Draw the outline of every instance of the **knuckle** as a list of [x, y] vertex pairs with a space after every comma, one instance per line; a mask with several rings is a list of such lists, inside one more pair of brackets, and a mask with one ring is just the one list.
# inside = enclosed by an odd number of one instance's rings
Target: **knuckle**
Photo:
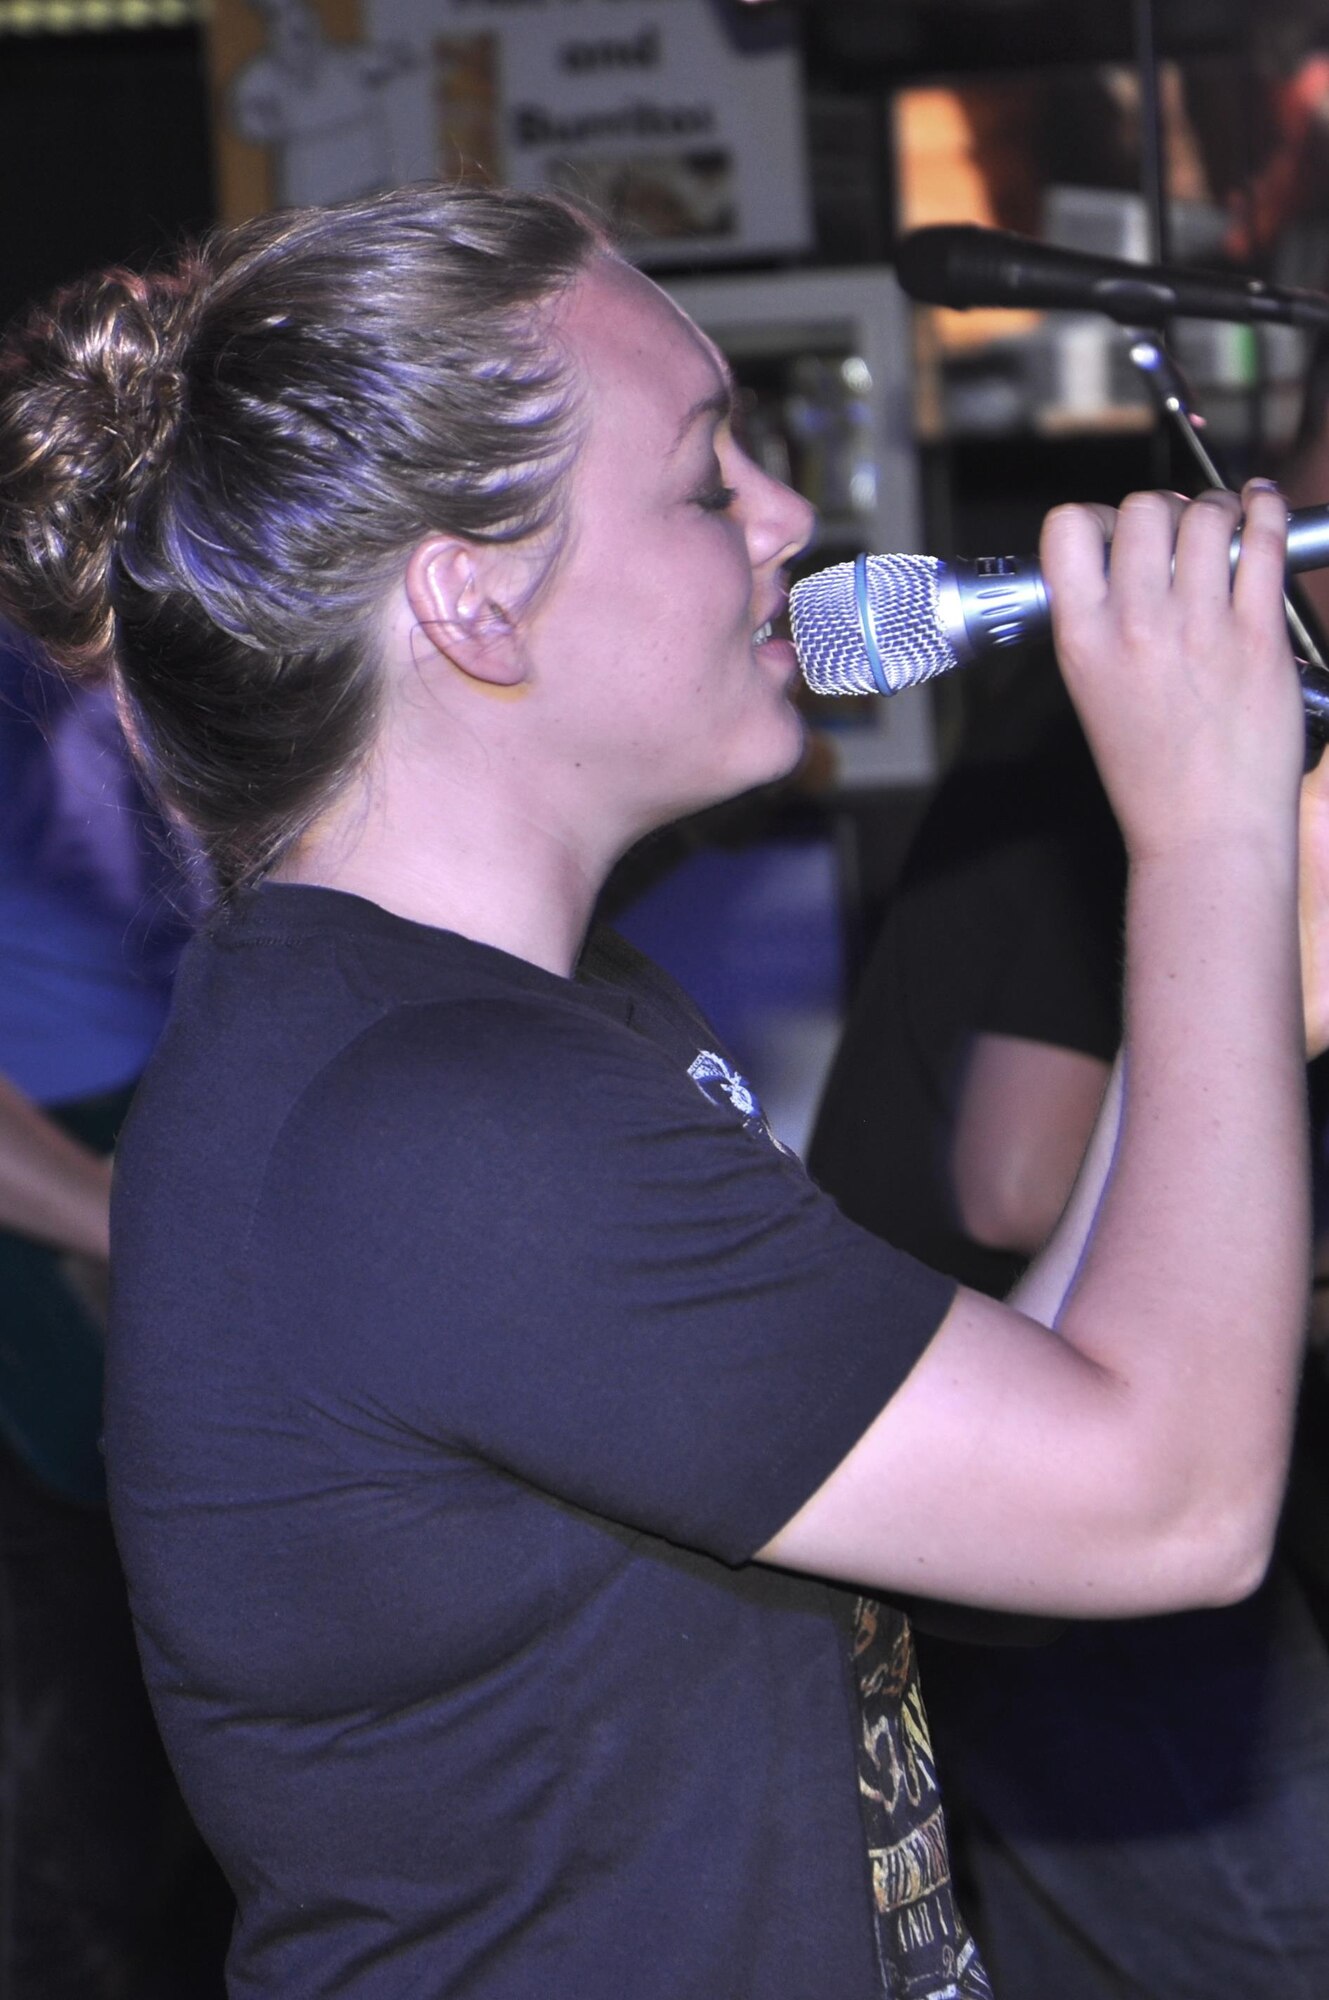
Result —
[[1042, 531], [1044, 546], [1064, 547], [1080, 541], [1087, 536], [1101, 536], [1101, 525], [1090, 508], [1080, 503], [1066, 502], [1053, 507], [1045, 517]]
[[1237, 518], [1241, 511], [1241, 503], [1237, 494], [1221, 489], [1206, 489], [1188, 501], [1188, 510], [1202, 509], [1220, 514], [1226, 518]]
[[1203, 559], [1207, 564], [1215, 559], [1214, 552], [1220, 548], [1226, 549], [1241, 520], [1240, 505], [1234, 504], [1234, 496], [1215, 493], [1199, 496], [1188, 503], [1179, 534], [1180, 539], [1203, 551]]
[[1162, 637], [1157, 617], [1145, 606], [1132, 602], [1122, 605], [1119, 615], [1118, 626], [1121, 643], [1132, 652], [1157, 651]]
[[1241, 551], [1258, 550], [1267, 555], [1277, 555], [1281, 561], [1286, 542], [1285, 523], [1262, 512], [1248, 515], [1242, 525], [1241, 534]]
[[1045, 519], [1040, 540], [1040, 557], [1045, 573], [1058, 589], [1079, 593], [1090, 584], [1091, 577], [1104, 573], [1105, 525], [1094, 509], [1075, 503], [1066, 503], [1053, 510]]
[[1141, 490], [1129, 493], [1120, 504], [1119, 512], [1122, 516], [1140, 520], [1169, 521], [1176, 517], [1178, 505], [1177, 497], [1157, 490]]

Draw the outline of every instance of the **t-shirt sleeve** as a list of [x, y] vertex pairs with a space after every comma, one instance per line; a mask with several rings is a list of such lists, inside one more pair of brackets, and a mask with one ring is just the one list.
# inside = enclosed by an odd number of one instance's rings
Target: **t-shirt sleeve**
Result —
[[849, 1222], [790, 1158], [699, 1089], [666, 1052], [618, 1021], [506, 1001], [402, 1008], [360, 1038], [303, 1094], [269, 1161], [249, 1249], [254, 1291], [297, 1395], [305, 1382], [372, 1417], [494, 1465], [558, 1498], [736, 1563], [748, 1559], [799, 1509], [850, 1449], [909, 1372], [951, 1302], [953, 1284]]
[[1003, 946], [975, 1008], [974, 1031], [1010, 1035], [1112, 1061], [1120, 1038], [1122, 959], [1120, 898], [1114, 878], [1087, 881], [1074, 853], [1050, 838], [1040, 842], [1018, 842], [1003, 856], [1001, 872], [989, 887], [1006, 912]]

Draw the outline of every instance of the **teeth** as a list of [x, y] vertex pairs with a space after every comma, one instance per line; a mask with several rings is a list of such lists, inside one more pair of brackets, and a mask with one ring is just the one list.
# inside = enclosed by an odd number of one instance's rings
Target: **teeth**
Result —
[[753, 636], [753, 645], [761, 645], [773, 637], [773, 620], [768, 620], [756, 630]]

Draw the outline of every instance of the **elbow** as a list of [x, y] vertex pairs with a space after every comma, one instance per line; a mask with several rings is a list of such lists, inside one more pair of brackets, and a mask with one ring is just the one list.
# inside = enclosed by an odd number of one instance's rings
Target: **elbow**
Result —
[[1280, 1439], [1267, 1435], [1248, 1456], [1211, 1448], [1211, 1425], [1186, 1429], [1172, 1419], [1128, 1424], [1127, 1435], [1116, 1429], [1111, 1451], [1097, 1459], [1098, 1533], [1086, 1519], [1086, 1548], [1097, 1547], [1105, 1568], [1098, 1579], [1099, 1615], [1138, 1617], [1235, 1605], [1258, 1590], [1271, 1561], [1285, 1483], [1287, 1454]]
[[1022, 1173], [1017, 1162], [1005, 1160], [999, 1170], [971, 1176], [955, 1174], [955, 1198], [960, 1226], [971, 1240], [987, 1249], [1031, 1255], [1043, 1246], [1060, 1216], [1065, 1189], [1050, 1190], [1043, 1182], [1036, 1166]]
[[1196, 1599], [1192, 1608], [1222, 1608], [1235, 1605], [1255, 1594], [1267, 1575], [1274, 1548], [1277, 1512], [1271, 1509], [1267, 1520], [1240, 1519], [1210, 1534], [1197, 1573], [1202, 1593]]
[[1146, 1546], [1142, 1553], [1151, 1613], [1226, 1608], [1251, 1596], [1264, 1581], [1272, 1556], [1279, 1514], [1281, 1482], [1270, 1481], [1238, 1498], [1229, 1490], [1180, 1496], [1176, 1492], [1140, 1526]]

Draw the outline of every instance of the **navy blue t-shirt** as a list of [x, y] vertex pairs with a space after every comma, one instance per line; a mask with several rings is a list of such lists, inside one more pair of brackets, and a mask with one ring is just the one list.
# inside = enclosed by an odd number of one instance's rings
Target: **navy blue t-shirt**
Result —
[[[454, 2000], [624, 2000], [848, 2000], [944, 1993], [970, 1949], [955, 1926], [925, 1733], [910, 1690], [907, 1627], [843, 1591], [747, 1561], [822, 1483], [899, 1385], [949, 1305], [951, 1285], [848, 1222], [770, 1138], [753, 1095], [672, 983], [613, 938], [591, 947], [575, 982], [333, 891], [277, 886], [253, 895], [187, 952], [172, 1019], [134, 1108], [117, 1167], [107, 1433], [111, 1493], [150, 1689], [187, 1799], [234, 1885], [241, 1910], [227, 1975], [236, 2000]], [[876, 1776], [859, 1778], [866, 1733]]]

